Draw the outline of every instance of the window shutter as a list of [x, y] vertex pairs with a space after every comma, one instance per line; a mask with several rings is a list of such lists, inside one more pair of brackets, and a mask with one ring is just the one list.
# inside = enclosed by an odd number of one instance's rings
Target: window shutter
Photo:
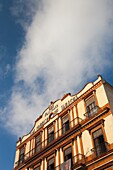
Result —
[[24, 148], [23, 146], [20, 150], [20, 155], [24, 154]]
[[65, 156], [73, 152], [72, 151], [71, 147], [70, 146], [69, 148], [67, 148], [64, 152]]
[[86, 106], [87, 106], [94, 102], [95, 100], [94, 96], [89, 97], [91, 98], [85, 100], [86, 104]]
[[102, 129], [99, 129], [93, 133], [93, 139], [95, 139], [102, 135]]
[[41, 141], [41, 136], [39, 135], [38, 137], [37, 135], [35, 139], [37, 144], [38, 143]]
[[53, 132], [54, 131], [54, 127], [52, 125], [48, 130], [48, 132], [49, 134]]
[[68, 117], [69, 116], [66, 116], [62, 118], [62, 121], [64, 125], [69, 119], [68, 118]]

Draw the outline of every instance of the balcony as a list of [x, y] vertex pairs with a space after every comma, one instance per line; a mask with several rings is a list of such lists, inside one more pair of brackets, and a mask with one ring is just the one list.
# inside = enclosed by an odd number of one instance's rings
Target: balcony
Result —
[[93, 108], [88, 110], [84, 115], [86, 118], [91, 118], [92, 117], [98, 112], [99, 108], [98, 106], [94, 106]]
[[65, 162], [61, 164], [56, 167], [55, 166], [55, 170], [68, 170], [66, 169], [71, 170], [76, 170], [85, 169], [85, 156], [81, 154], [77, 154], [77, 155], [73, 157], [73, 158], [68, 160]]
[[70, 122], [69, 121], [69, 125], [66, 125], [65, 133], [64, 131], [64, 127], [63, 127], [57, 131], [53, 134], [48, 136], [48, 138], [42, 142], [38, 143], [40, 144], [38, 145], [31, 150], [27, 153], [24, 155], [24, 159], [21, 161], [16, 162], [15, 165], [16, 166], [18, 166], [26, 161], [30, 158], [34, 156], [42, 151], [46, 148], [53, 145], [54, 142], [55, 144], [56, 146], [56, 144], [59, 140], [63, 140], [62, 135], [63, 137], [65, 136], [72, 131], [74, 130], [71, 130], [75, 127], [78, 128], [76, 127], [80, 126], [82, 119], [78, 117], [74, 119]]
[[104, 155], [108, 150], [109, 152], [109, 143], [105, 142], [104, 142], [102, 143], [101, 143], [95, 147], [91, 149], [92, 154], [92, 158], [96, 158], [101, 156]]
[[18, 166], [19, 166], [24, 163], [24, 157], [20, 159], [15, 163], [15, 167]]
[[73, 170], [76, 169], [77, 170], [85, 167], [86, 160], [85, 159], [85, 155], [81, 154], [77, 154], [74, 158], [73, 156]]

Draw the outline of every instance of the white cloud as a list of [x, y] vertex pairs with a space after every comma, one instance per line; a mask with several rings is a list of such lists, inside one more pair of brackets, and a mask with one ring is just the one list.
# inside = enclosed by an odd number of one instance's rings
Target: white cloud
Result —
[[113, 0], [84, 0], [86, 1], [78, 0], [42, 0], [43, 4], [37, 11], [32, 17], [32, 23], [27, 28], [25, 40], [24, 44], [21, 50], [19, 51], [16, 69], [15, 85], [13, 89], [12, 95], [8, 105], [7, 121], [6, 125], [14, 134], [21, 135], [27, 132], [32, 128], [34, 120], [42, 113], [51, 100], [55, 100], [61, 97], [66, 92], [70, 92], [74, 93], [81, 85], [89, 79], [95, 76], [99, 73], [103, 73], [105, 68], [108, 68], [111, 64], [110, 60], [107, 56], [111, 49], [111, 45], [113, 37], [113, 10]]
[[12, 14], [12, 15], [16, 17], [16, 23], [18, 23], [26, 30], [29, 24], [31, 23], [33, 16], [36, 12], [39, 7], [39, 3], [41, 6], [41, 1], [39, 0], [32, 0], [34, 1], [28, 0], [18, 0], [20, 1], [16, 0], [13, 0], [13, 4], [11, 8], [10, 9], [10, 10]]

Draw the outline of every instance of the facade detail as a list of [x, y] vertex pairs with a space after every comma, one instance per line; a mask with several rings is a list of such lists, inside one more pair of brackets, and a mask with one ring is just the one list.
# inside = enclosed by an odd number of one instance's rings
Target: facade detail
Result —
[[113, 87], [107, 82], [99, 75], [96, 81], [86, 84], [84, 88], [81, 91], [74, 95], [69, 94], [71, 93], [66, 94], [59, 100], [50, 103], [49, 107], [39, 116], [35, 122], [34, 126], [30, 133], [24, 136], [17, 141], [16, 151], [15, 158], [14, 166], [14, 170], [113, 170]]

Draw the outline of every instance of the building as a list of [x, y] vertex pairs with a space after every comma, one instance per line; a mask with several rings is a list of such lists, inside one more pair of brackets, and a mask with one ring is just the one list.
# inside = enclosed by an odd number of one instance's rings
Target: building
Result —
[[74, 95], [72, 95], [69, 93], [64, 95], [63, 98], [54, 102], [51, 102], [49, 106], [35, 122], [34, 126], [30, 133], [24, 136], [17, 141], [15, 160], [14, 166], [14, 170], [79, 170], [113, 170], [113, 87], [107, 82], [99, 75], [96, 81], [86, 84], [84, 88], [81, 91]]

